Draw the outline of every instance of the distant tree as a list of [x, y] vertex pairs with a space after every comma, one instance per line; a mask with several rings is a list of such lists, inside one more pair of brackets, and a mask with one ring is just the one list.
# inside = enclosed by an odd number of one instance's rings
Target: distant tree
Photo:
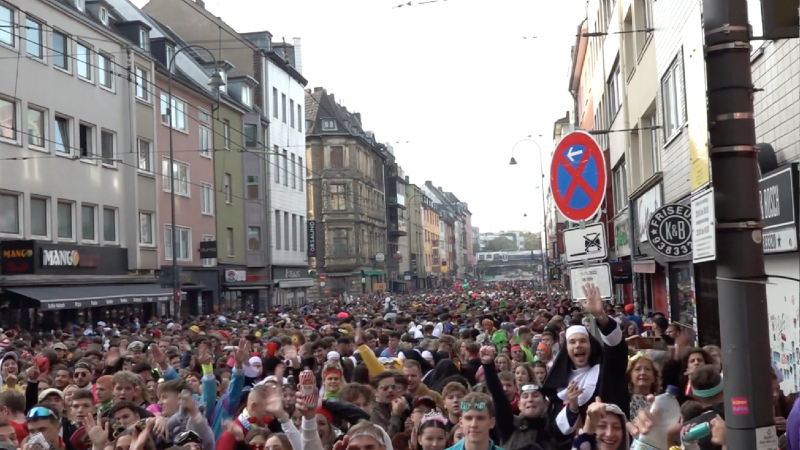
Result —
[[542, 250], [541, 233], [522, 232], [521, 236], [525, 250]]
[[498, 237], [491, 240], [484, 246], [483, 251], [487, 252], [508, 251], [516, 251], [517, 247], [514, 242], [509, 239], [505, 237]]

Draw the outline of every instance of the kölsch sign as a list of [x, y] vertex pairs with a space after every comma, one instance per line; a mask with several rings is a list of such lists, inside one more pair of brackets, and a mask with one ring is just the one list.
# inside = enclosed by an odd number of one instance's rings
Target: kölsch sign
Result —
[[797, 164], [791, 164], [762, 177], [759, 183], [759, 197], [762, 221], [764, 226], [763, 233], [763, 250], [765, 254], [796, 251], [798, 247], [796, 217], [796, 199], [795, 193], [797, 180], [792, 174], [797, 169]]
[[668, 204], [655, 211], [648, 224], [648, 235], [650, 243], [657, 252], [666, 257], [684, 257], [692, 254], [692, 242], [691, 207], [677, 204]]

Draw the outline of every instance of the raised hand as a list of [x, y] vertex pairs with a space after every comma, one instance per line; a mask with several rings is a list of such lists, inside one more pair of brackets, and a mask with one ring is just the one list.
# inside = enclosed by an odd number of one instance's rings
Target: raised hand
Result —
[[566, 395], [567, 395], [568, 406], [572, 412], [578, 412], [580, 407], [579, 402], [579, 396], [585, 391], [578, 387], [577, 383], [571, 381], [568, 386]]
[[269, 385], [271, 386], [267, 386], [266, 395], [266, 404], [265, 402], [266, 411], [276, 417], [281, 417], [284, 413], [283, 399], [282, 394], [282, 390], [276, 387]]
[[203, 342], [198, 349], [198, 355], [197, 360], [201, 365], [212, 364], [213, 360], [208, 350], [208, 346]]
[[167, 360], [166, 356], [157, 345], [150, 345], [149, 350], [151, 354], [153, 360], [160, 368], [165, 370], [167, 367]]
[[100, 424], [96, 424], [92, 416], [88, 415], [85, 422], [84, 427], [92, 443], [94, 448], [103, 448], [108, 441], [108, 437], [110, 424], [110, 421], [106, 421], [102, 423], [102, 427]]
[[587, 283], [582, 288], [585, 298], [582, 302], [582, 305], [585, 310], [599, 321], [607, 320], [604, 312], [603, 303], [599, 289], [592, 283]]
[[599, 395], [591, 405], [587, 408], [586, 419], [583, 429], [583, 432], [589, 434], [594, 434], [597, 424], [606, 416], [606, 408]]
[[480, 359], [482, 364], [490, 365], [494, 362], [495, 355], [496, 349], [492, 346], [487, 345], [481, 347], [479, 353]]
[[241, 338], [237, 349], [234, 355], [235, 367], [242, 370], [243, 365], [248, 361], [250, 353], [250, 343], [246, 338]]

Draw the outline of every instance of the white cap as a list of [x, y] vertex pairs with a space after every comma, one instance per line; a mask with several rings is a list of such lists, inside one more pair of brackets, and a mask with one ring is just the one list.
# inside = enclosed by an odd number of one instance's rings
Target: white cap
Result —
[[335, 351], [331, 351], [327, 353], [326, 359], [329, 360], [337, 360], [341, 357], [339, 353]]

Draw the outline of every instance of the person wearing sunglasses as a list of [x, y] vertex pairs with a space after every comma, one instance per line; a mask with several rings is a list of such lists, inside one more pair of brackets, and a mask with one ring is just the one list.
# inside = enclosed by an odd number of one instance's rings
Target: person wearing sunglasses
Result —
[[189, 431], [185, 431], [177, 435], [173, 441], [173, 444], [176, 446], [183, 447], [188, 450], [202, 450], [202, 439], [199, 434], [194, 431], [190, 430]]
[[91, 389], [92, 375], [93, 372], [91, 362], [82, 360], [75, 365], [73, 372], [73, 381], [76, 386], [80, 389]]
[[397, 396], [398, 391], [395, 376], [396, 372], [392, 371], [386, 371], [375, 376], [372, 381], [372, 385], [375, 395], [375, 400], [371, 407], [370, 421], [380, 426], [384, 429], [391, 435], [401, 431], [403, 426], [403, 415], [405, 412], [405, 401]]
[[465, 437], [447, 450], [501, 450], [491, 439], [490, 434], [495, 425], [495, 420], [494, 405], [490, 396], [479, 392], [473, 392], [466, 395], [461, 401], [460, 405], [461, 415], [460, 423]]
[[[29, 435], [26, 441], [39, 432], [51, 446], [51, 450], [65, 448], [64, 442], [60, 435], [60, 417], [58, 413], [49, 406], [40, 404], [32, 408], [26, 415], [28, 426]], [[23, 446], [28, 442], [23, 442]]]

